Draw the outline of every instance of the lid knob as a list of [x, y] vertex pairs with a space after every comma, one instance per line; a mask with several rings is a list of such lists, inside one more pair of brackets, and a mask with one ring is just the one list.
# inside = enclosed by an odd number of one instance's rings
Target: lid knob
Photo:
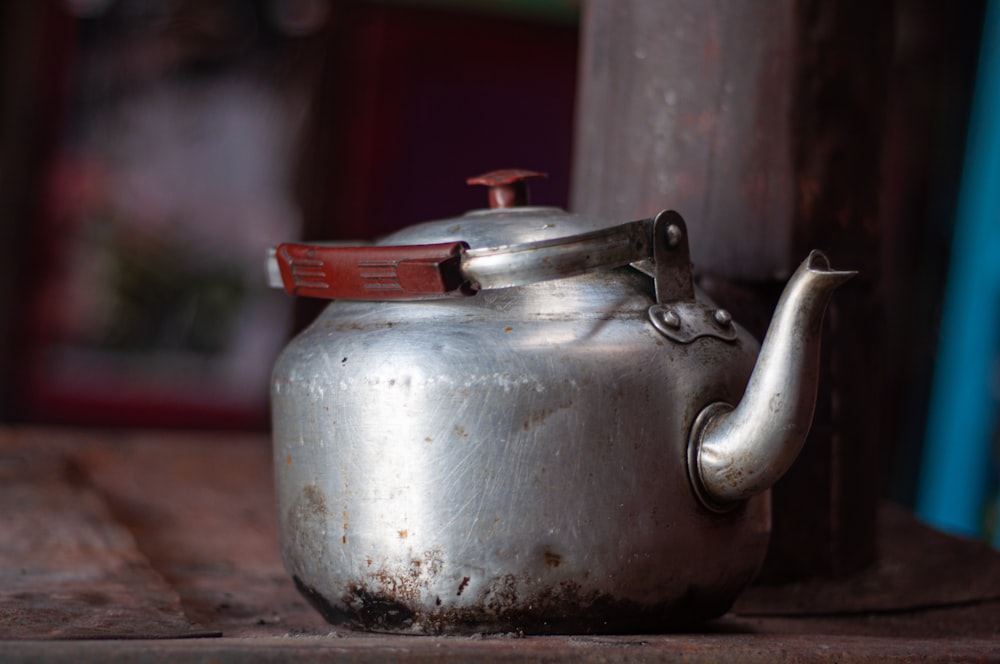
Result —
[[470, 185], [484, 185], [489, 187], [489, 207], [493, 209], [526, 205], [528, 201], [528, 196], [526, 180], [543, 177], [547, 177], [547, 174], [523, 169], [502, 169], [493, 171], [477, 176], [468, 178], [466, 182]]

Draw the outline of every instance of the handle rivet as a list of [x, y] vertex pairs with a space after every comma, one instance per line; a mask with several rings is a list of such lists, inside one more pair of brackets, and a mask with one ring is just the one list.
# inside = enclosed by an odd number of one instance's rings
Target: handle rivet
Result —
[[676, 247], [681, 241], [683, 236], [683, 232], [679, 226], [675, 224], [669, 224], [666, 228], [665, 232], [666, 234], [666, 240], [669, 247]]
[[720, 325], [724, 327], [730, 326], [732, 322], [732, 316], [727, 310], [720, 308], [715, 311], [713, 315], [715, 321]]
[[661, 319], [664, 325], [672, 329], [678, 329], [682, 323], [680, 317], [674, 310], [668, 309], [661, 312]]

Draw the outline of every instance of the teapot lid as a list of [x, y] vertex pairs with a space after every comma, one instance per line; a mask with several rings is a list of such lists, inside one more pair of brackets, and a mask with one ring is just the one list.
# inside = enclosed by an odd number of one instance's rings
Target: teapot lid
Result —
[[459, 217], [424, 222], [399, 230], [376, 241], [376, 245], [433, 243], [463, 241], [471, 248], [493, 248], [554, 239], [598, 230], [609, 226], [609, 221], [572, 213], [557, 207], [529, 205], [528, 181], [546, 177], [546, 173], [522, 169], [511, 168], [491, 171], [465, 180], [468, 185], [480, 185], [488, 187], [489, 207], [470, 211]]
[[616, 225], [556, 208], [519, 205], [527, 201], [526, 181], [544, 174], [514, 168], [469, 178], [469, 183], [490, 186], [490, 209], [472, 211], [456, 218], [426, 222], [395, 232], [370, 245], [323, 243], [285, 243], [269, 251], [268, 269], [270, 285], [284, 288], [289, 294], [329, 299], [414, 300], [473, 295], [482, 290], [519, 286], [632, 264], [655, 278], [658, 302], [693, 299], [686, 226], [678, 213], [665, 210], [654, 217]]

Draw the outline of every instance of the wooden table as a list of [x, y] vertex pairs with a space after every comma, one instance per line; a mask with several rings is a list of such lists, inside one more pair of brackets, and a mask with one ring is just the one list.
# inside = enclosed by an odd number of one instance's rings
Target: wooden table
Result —
[[166, 662], [321, 661], [643, 661], [929, 661], [1000, 661], [1000, 554], [979, 543], [949, 538], [923, 527], [895, 508], [881, 511], [880, 564], [848, 579], [751, 588], [729, 614], [696, 632], [615, 636], [530, 636], [418, 637], [356, 633], [329, 625], [298, 595], [283, 569], [277, 547], [269, 441], [265, 435], [174, 432], [114, 432], [25, 428], [0, 428], [0, 661], [39, 661]]

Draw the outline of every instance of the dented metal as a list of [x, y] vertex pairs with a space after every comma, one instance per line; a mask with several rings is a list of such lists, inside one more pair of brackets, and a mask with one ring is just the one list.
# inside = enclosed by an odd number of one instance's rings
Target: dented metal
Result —
[[[677, 213], [661, 213], [652, 222], [652, 265], [587, 270], [567, 278], [482, 291], [478, 297], [389, 302], [335, 301], [280, 355], [272, 379], [274, 455], [281, 545], [286, 566], [302, 593], [332, 622], [370, 630], [417, 633], [658, 631], [721, 615], [752, 578], [763, 559], [770, 527], [767, 487], [717, 510], [699, 498], [688, 474], [688, 436], [708, 404], [741, 402], [759, 350], [758, 342], [692, 285], [685, 224]], [[465, 241], [475, 256], [478, 247], [589, 247], [606, 223], [550, 208], [499, 208], [405, 229], [383, 241], [391, 247]]]

